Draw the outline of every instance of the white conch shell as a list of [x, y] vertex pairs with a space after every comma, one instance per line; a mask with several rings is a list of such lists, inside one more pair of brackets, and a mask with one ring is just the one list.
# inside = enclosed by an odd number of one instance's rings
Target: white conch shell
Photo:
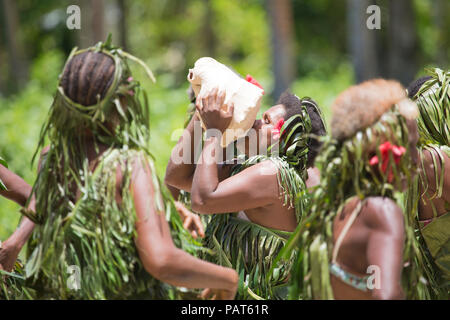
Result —
[[196, 97], [201, 93], [202, 95], [209, 92], [215, 88], [218, 88], [219, 92], [225, 91], [225, 104], [229, 106], [233, 102], [234, 108], [233, 118], [230, 124], [222, 136], [221, 144], [224, 148], [237, 139], [244, 136], [253, 125], [260, 107], [261, 101], [263, 94], [263, 90], [255, 85], [248, 82], [226, 66], [209, 57], [203, 57], [196, 61], [193, 69], [190, 69], [187, 78], [191, 83]]

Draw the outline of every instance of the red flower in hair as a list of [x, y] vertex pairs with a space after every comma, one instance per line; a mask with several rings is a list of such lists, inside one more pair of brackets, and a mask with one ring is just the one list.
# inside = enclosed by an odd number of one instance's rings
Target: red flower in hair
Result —
[[265, 93], [263, 88], [260, 83], [249, 74], [246, 77], [246, 81], [255, 85], [263, 90], [263, 94]]
[[278, 139], [280, 136], [281, 129], [284, 124], [284, 120], [282, 117], [277, 123], [273, 129], [272, 130], [272, 134], [274, 139]]
[[[401, 157], [406, 151], [406, 150], [403, 146], [399, 146], [393, 145], [388, 141], [379, 146], [379, 151], [380, 149], [382, 159], [381, 166], [383, 173], [387, 172], [389, 161], [389, 155], [391, 151], [392, 153], [395, 164], [399, 164]], [[371, 166], [379, 165], [379, 161], [378, 156], [375, 155], [368, 161]], [[393, 176], [392, 168], [389, 168], [388, 177], [388, 182], [392, 182]]]

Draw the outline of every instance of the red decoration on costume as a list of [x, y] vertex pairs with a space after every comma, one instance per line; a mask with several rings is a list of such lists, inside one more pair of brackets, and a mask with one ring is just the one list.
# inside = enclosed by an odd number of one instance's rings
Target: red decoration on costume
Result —
[[274, 139], [278, 139], [280, 135], [281, 129], [284, 124], [284, 120], [282, 117], [277, 123], [273, 129], [272, 130], [272, 134]]
[[[380, 149], [382, 159], [381, 166], [383, 173], [387, 172], [389, 161], [389, 153], [392, 152], [395, 164], [399, 164], [401, 157], [406, 151], [406, 150], [403, 146], [399, 146], [393, 145], [388, 141], [379, 146], [379, 151]], [[379, 158], [375, 155], [368, 161], [371, 166], [379, 165]], [[388, 177], [388, 182], [392, 182], [393, 176], [392, 168], [389, 168]]]
[[247, 81], [255, 85], [263, 90], [263, 94], [264, 94], [264, 90], [260, 83], [249, 74], [248, 73], [246, 77], [246, 81]]

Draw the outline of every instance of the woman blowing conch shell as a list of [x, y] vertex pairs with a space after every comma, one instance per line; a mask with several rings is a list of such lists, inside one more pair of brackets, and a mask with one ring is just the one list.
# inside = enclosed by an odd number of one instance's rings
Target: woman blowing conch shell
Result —
[[[189, 74], [189, 78], [197, 95], [196, 104], [197, 110], [174, 149], [166, 171], [166, 184], [191, 193], [192, 209], [201, 214], [213, 214], [206, 230], [205, 244], [217, 253], [210, 261], [234, 267], [247, 280], [238, 293], [240, 299], [264, 297], [271, 299], [285, 297], [284, 288], [292, 266], [288, 261], [277, 266], [277, 271], [272, 274], [260, 270], [271, 270], [273, 260], [285, 243], [291, 232], [296, 228], [306, 202], [307, 187], [317, 184], [318, 173], [310, 160], [318, 151], [321, 143], [309, 136], [310, 133], [318, 136], [326, 133], [319, 109], [312, 100], [299, 98], [293, 94], [285, 93], [276, 105], [264, 112], [261, 119], [255, 120], [262, 93], [261, 89], [237, 76], [232, 71], [210, 58], [201, 58]], [[256, 156], [250, 157], [248, 147], [245, 151], [248, 160], [238, 165], [219, 163], [213, 152], [236, 138], [223, 140], [220, 135], [232, 127], [247, 131], [251, 127], [256, 133]], [[200, 126], [200, 120], [206, 130], [216, 129], [216, 135], [208, 134], [199, 160], [190, 152], [189, 161], [177, 162], [184, 152], [193, 151], [201, 142], [201, 138], [194, 135], [194, 126]], [[279, 153], [275, 155], [268, 150], [266, 141], [279, 145]], [[261, 250], [256, 250], [261, 240], [268, 245]], [[243, 212], [249, 221], [238, 218], [237, 212]], [[249, 133], [240, 137], [248, 142]]]

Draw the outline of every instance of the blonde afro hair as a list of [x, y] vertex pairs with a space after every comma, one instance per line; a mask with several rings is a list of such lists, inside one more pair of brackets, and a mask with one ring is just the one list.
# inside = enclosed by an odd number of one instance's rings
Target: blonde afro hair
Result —
[[[405, 103], [407, 98], [406, 91], [404, 87], [397, 81], [380, 79], [374, 79], [352, 86], [340, 94], [334, 102], [332, 106], [332, 114], [331, 129], [333, 138], [340, 140], [353, 136], [357, 132], [372, 125], [379, 120], [382, 115], [390, 109], [394, 105], [403, 102], [399, 105], [409, 105], [405, 109], [413, 109], [409, 103]], [[415, 113], [415, 111], [409, 111], [405, 110], [405, 112]]]

